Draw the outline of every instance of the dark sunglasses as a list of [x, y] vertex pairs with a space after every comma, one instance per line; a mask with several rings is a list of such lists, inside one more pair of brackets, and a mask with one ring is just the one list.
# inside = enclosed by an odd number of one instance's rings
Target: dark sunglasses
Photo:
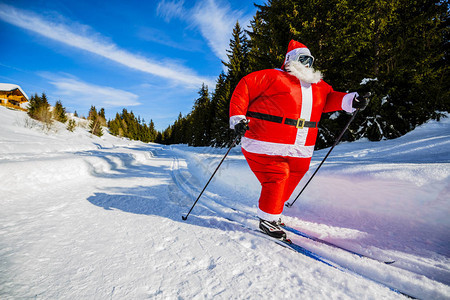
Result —
[[299, 55], [297, 59], [300, 63], [306, 66], [311, 67], [313, 67], [312, 66], [314, 62], [314, 57], [307, 55]]

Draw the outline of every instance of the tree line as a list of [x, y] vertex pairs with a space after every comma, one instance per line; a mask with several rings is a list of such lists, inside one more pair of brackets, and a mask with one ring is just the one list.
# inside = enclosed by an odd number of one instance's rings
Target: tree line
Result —
[[[226, 71], [218, 75], [215, 88], [211, 93], [205, 84], [200, 89], [191, 112], [184, 116], [180, 114], [177, 120], [161, 133], [159, 142], [167, 144], [184, 143], [194, 146], [209, 146], [222, 147], [230, 145], [234, 133], [228, 129], [228, 112], [231, 95], [240, 79], [251, 72], [264, 69], [281, 67], [289, 41], [293, 39], [306, 44], [316, 58], [315, 67], [324, 73], [324, 80], [340, 91], [356, 91], [362, 94], [372, 92], [370, 105], [358, 115], [343, 139], [349, 141], [364, 138], [375, 141], [400, 137], [430, 119], [440, 119], [450, 108], [448, 65], [448, 1], [376, 0], [372, 1], [348, 0], [269, 0], [265, 5], [256, 5], [257, 11], [248, 30], [243, 30], [238, 22], [235, 26], [227, 53], [228, 61], [223, 63]], [[325, 114], [322, 118], [316, 148], [331, 146], [350, 116], [343, 112]]]
[[129, 112], [125, 109], [123, 109], [121, 114], [117, 113], [114, 119], [107, 122], [107, 124], [111, 134], [117, 136], [129, 138], [135, 140], [139, 140], [145, 142], [155, 142], [160, 134], [155, 128], [153, 120], [150, 120], [149, 124], [147, 125], [144, 120], [139, 117], [140, 116], [136, 117], [132, 111]]
[[[67, 123], [66, 129], [73, 132], [77, 125], [75, 119], [69, 119], [65, 108], [60, 100], [56, 101], [54, 107], [52, 108], [48, 101], [46, 94], [42, 93], [40, 97], [37, 93], [32, 95], [28, 102], [27, 112], [28, 116], [43, 123], [48, 129], [54, 121], [63, 123]], [[94, 106], [91, 106], [88, 117], [90, 132], [95, 135], [99, 136], [103, 136], [102, 126], [106, 126], [105, 112], [103, 107], [98, 113]], [[78, 117], [76, 110], [73, 116]]]
[[[161, 139], [161, 133], [156, 130], [152, 119], [148, 126], [143, 119], [135, 116], [133, 112], [129, 112], [124, 108], [121, 114], [117, 113], [114, 119], [106, 121], [105, 112], [104, 108], [97, 110], [95, 106], [91, 106], [87, 116], [89, 132], [97, 136], [103, 136], [103, 128], [107, 126], [111, 134], [122, 137], [145, 142], [154, 142]], [[55, 121], [68, 124], [66, 128], [70, 131], [74, 131], [77, 125], [75, 120], [67, 116], [66, 108], [62, 104], [59, 99], [52, 108], [48, 101], [46, 94], [42, 92], [42, 95], [35, 94], [30, 99], [28, 106], [28, 114], [31, 118], [43, 122], [46, 126], [50, 126]], [[79, 117], [75, 110], [74, 116]]]
[[[155, 130], [155, 125], [151, 119], [148, 126], [139, 116], [135, 117], [133, 113], [124, 109], [120, 115], [118, 112], [113, 120], [106, 121], [105, 112], [104, 108], [97, 110], [95, 106], [91, 106], [87, 117], [89, 132], [97, 136], [103, 136], [103, 127], [107, 126], [111, 134], [122, 137], [145, 142], [155, 142], [157, 138], [161, 139], [161, 133]], [[55, 121], [63, 123], [67, 123], [67, 130], [74, 131], [77, 125], [73, 118], [68, 118], [66, 109], [62, 104], [61, 100], [56, 101], [53, 109], [48, 101], [46, 93], [42, 93], [41, 97], [37, 94], [31, 96], [28, 106], [28, 114], [31, 118], [42, 122], [47, 128]], [[75, 110], [74, 117], [79, 117]]]
[[[33, 119], [40, 121], [48, 127], [55, 121], [66, 123], [68, 120], [65, 108], [60, 100], [56, 101], [55, 106], [51, 110], [51, 106], [48, 101], [46, 94], [42, 93], [41, 97], [38, 94], [32, 95], [29, 101], [28, 106], [27, 114]], [[73, 131], [75, 127], [73, 120], [69, 120], [67, 127], [68, 130]]]

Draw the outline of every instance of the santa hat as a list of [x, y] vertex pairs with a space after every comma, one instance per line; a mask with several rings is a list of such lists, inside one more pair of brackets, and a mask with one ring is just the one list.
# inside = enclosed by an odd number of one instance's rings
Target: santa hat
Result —
[[282, 69], [284, 68], [284, 67], [292, 58], [297, 57], [300, 55], [306, 55], [311, 56], [310, 50], [303, 44], [294, 40], [291, 40], [288, 46], [288, 48], [284, 63], [283, 62]]

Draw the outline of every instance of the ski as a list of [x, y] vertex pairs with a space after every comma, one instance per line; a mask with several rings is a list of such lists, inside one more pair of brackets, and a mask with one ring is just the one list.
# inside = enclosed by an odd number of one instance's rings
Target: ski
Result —
[[316, 242], [324, 244], [328, 246], [342, 250], [362, 258], [365, 258], [377, 261], [386, 264], [391, 264], [395, 263], [395, 260], [383, 260], [357, 252], [354, 251], [335, 244], [319, 238], [308, 234], [297, 229], [288, 226], [284, 224], [280, 226], [290, 232], [302, 237], [312, 240]]
[[302, 246], [295, 243], [291, 240], [287, 238], [283, 238], [279, 239], [272, 237], [268, 235], [264, 232], [259, 229], [256, 229], [249, 226], [238, 221], [228, 217], [223, 217], [227, 220], [230, 221], [239, 226], [260, 236], [270, 240], [283, 247], [294, 251], [321, 262], [327, 265], [332, 267], [336, 267], [325, 259], [325, 258], [307, 249]]
[[[361, 258], [365, 258], [369, 259], [389, 265], [394, 263], [397, 261], [393, 260], [385, 260], [377, 258], [364, 254], [360, 253], [327, 241], [311, 235], [297, 229], [289, 226], [281, 222], [280, 226], [286, 230], [297, 235], [314, 241], [318, 243], [324, 244], [331, 247], [336, 248], [357, 256]], [[246, 214], [249, 218], [254, 217], [258, 218], [258, 217], [247, 213], [232, 207], [230, 207], [232, 210], [238, 212], [236, 213]]]
[[[342, 272], [351, 274], [358, 277], [368, 280], [383, 286], [398, 294], [400, 294], [412, 299], [416, 299], [416, 298], [391, 286], [390, 285], [372, 278], [366, 276], [338, 264], [294, 242], [288, 238], [278, 239], [272, 237], [268, 235], [262, 231], [251, 226], [238, 221], [237, 220], [227, 216], [221, 216], [225, 219], [260, 237], [265, 238], [276, 243], [276, 244], [285, 248], [301, 254], [313, 259], [326, 265]], [[282, 225], [282, 227], [289, 231], [286, 225]]]
[[[314, 241], [318, 243], [324, 244], [331, 247], [336, 248], [357, 256], [361, 258], [365, 258], [369, 259], [389, 265], [394, 263], [397, 261], [393, 260], [385, 260], [377, 258], [357, 252], [349, 249], [330, 242], [308, 234], [295, 228], [289, 226], [281, 222], [280, 226], [286, 230], [297, 235]], [[248, 213], [232, 207], [230, 207], [232, 210], [237, 212], [238, 213], [244, 214], [251, 218], [252, 217], [258, 217]]]
[[[275, 242], [279, 245], [297, 252], [322, 263], [326, 265], [336, 269], [342, 272], [351, 274], [371, 281], [381, 285], [387, 288], [396, 293], [407, 297], [412, 299], [416, 299], [416, 298], [391, 286], [387, 284], [366, 276], [351, 270], [338, 264], [333, 262], [318, 254], [312, 251], [311, 251], [287, 238], [281, 239], [277, 239], [269, 236], [265, 233], [261, 231], [258, 231], [261, 235]], [[258, 230], [253, 229], [254, 232]]]
[[289, 239], [281, 239], [280, 241], [286, 245], [286, 246], [299, 253], [311, 258], [315, 260], [323, 263], [331, 267], [337, 268], [336, 267], [336, 266], [327, 261], [326, 260], [325, 258], [293, 242]]

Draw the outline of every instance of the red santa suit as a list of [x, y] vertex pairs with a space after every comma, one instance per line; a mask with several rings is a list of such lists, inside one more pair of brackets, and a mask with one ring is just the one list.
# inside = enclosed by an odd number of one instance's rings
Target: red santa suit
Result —
[[[230, 106], [230, 128], [244, 119], [250, 120], [248, 129], [241, 141], [242, 151], [251, 169], [261, 183], [262, 187], [259, 203], [258, 216], [262, 219], [270, 221], [278, 221], [285, 204], [304, 175], [308, 170], [318, 132], [318, 126], [322, 113], [343, 110], [352, 112], [352, 101], [356, 93], [350, 94], [334, 91], [331, 86], [319, 78], [310, 82], [305, 82], [296, 77], [293, 72], [287, 72], [281, 69], [269, 69], [251, 73], [243, 78], [238, 84], [232, 96]], [[291, 40], [284, 65], [289, 63], [289, 58], [297, 54], [311, 54], [304, 44]]]

